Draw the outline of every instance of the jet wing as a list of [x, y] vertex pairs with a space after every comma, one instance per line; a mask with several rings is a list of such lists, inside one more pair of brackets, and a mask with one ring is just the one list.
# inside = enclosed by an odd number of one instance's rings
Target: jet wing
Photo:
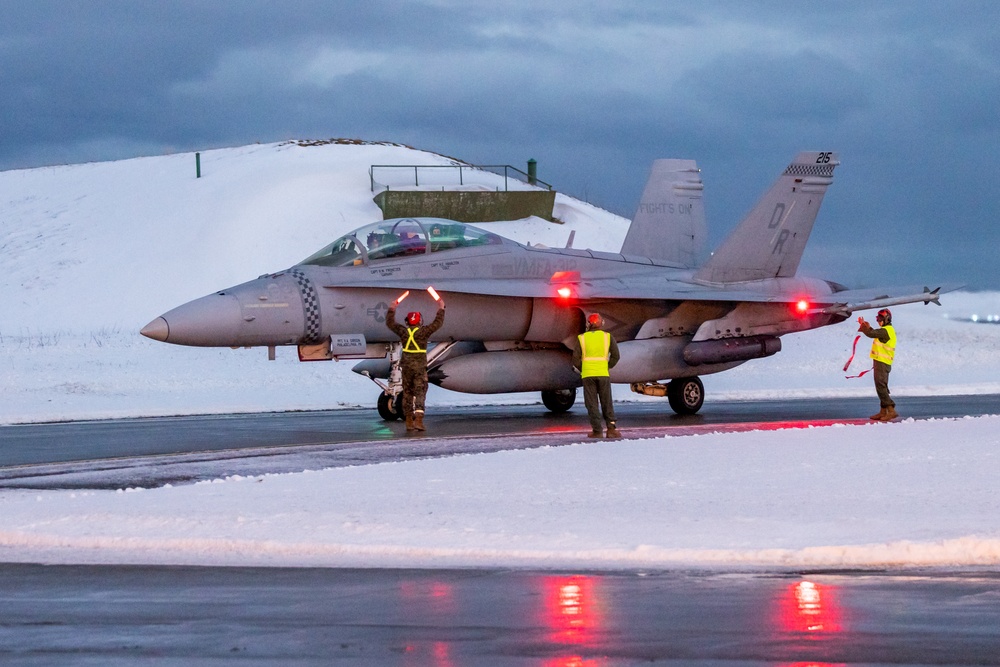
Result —
[[760, 281], [754, 284], [715, 286], [686, 281], [639, 279], [585, 281], [580, 288], [580, 296], [584, 298], [648, 299], [774, 303], [785, 303], [807, 298], [813, 306], [808, 312], [847, 315], [855, 311], [911, 303], [933, 303], [940, 305], [939, 298], [941, 294], [959, 289], [964, 285], [956, 284], [942, 285], [932, 290], [925, 286], [894, 286], [816, 294], [807, 289], [796, 291], [787, 287], [779, 288], [771, 281]]
[[[480, 295], [537, 298], [556, 298], [561, 287], [570, 287], [572, 298], [579, 300], [599, 299], [656, 300], [787, 301], [789, 296], [770, 297], [758, 291], [721, 289], [680, 280], [657, 277], [626, 275], [621, 277], [593, 278], [582, 278], [575, 272], [560, 272], [549, 278], [437, 278], [432, 282], [437, 291]], [[425, 279], [413, 278], [385, 278], [381, 277], [325, 286], [331, 289], [343, 287], [366, 287], [389, 288], [404, 290], [425, 289], [433, 284]]]
[[[539, 298], [556, 298], [559, 287], [570, 287], [571, 297], [578, 300], [606, 299], [638, 300], [785, 303], [808, 297], [813, 306], [808, 313], [848, 315], [855, 311], [912, 303], [938, 303], [940, 294], [960, 289], [961, 285], [944, 285], [932, 290], [924, 286], [905, 286], [850, 290], [827, 294], [811, 294], [806, 291], [791, 292], [786, 289], [769, 289], [765, 281], [750, 285], [720, 287], [658, 276], [629, 276], [589, 279], [570, 274], [557, 275], [548, 280], [540, 278], [522, 279], [437, 279], [433, 285], [438, 291], [496, 296]], [[424, 289], [430, 285], [414, 279], [381, 279], [353, 282], [350, 286], [407, 289]]]
[[925, 286], [901, 286], [839, 291], [834, 293], [815, 294], [808, 291], [794, 292], [787, 289], [769, 289], [765, 281], [744, 289], [735, 289], [731, 286], [719, 287], [681, 281], [617, 280], [613, 281], [596, 281], [580, 288], [580, 296], [585, 298], [648, 299], [763, 303], [790, 303], [805, 298], [812, 304], [806, 314], [833, 314], [847, 316], [856, 311], [893, 306], [909, 303], [934, 303], [940, 306], [939, 298], [941, 294], [960, 289], [963, 285], [955, 284], [942, 285], [932, 290]]

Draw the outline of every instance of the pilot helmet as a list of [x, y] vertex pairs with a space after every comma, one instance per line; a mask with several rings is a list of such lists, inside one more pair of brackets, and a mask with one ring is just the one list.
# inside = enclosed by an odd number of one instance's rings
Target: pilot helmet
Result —
[[587, 320], [589, 328], [598, 329], [604, 327], [604, 321], [601, 315], [595, 312], [589, 315]]
[[892, 319], [891, 311], [886, 308], [882, 308], [877, 314], [876, 321], [884, 325], [891, 325]]
[[413, 326], [419, 326], [421, 323], [421, 312], [409, 312], [406, 316], [405, 320], [408, 325]]

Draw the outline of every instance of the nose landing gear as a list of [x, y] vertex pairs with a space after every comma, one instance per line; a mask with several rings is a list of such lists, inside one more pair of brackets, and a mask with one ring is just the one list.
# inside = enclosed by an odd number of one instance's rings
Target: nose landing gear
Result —
[[393, 342], [390, 346], [388, 358], [390, 363], [388, 382], [383, 382], [368, 371], [362, 373], [382, 388], [377, 400], [377, 410], [380, 416], [386, 421], [402, 420], [404, 416], [402, 402], [402, 375], [400, 363], [402, 352], [402, 344]]
[[403, 419], [402, 393], [401, 392], [393, 396], [384, 392], [378, 396], [377, 403], [377, 409], [380, 416], [386, 421], [393, 421]]

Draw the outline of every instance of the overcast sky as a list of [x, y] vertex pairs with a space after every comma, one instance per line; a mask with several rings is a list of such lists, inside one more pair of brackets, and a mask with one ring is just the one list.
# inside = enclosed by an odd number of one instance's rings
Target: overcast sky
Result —
[[181, 152], [296, 138], [346, 137], [397, 142], [482, 164], [538, 162], [539, 176], [559, 190], [631, 217], [653, 158], [695, 158], [703, 171], [711, 246], [722, 238], [799, 150], [836, 150], [842, 159], [803, 260], [802, 272], [856, 285], [962, 282], [976, 289], [1000, 289], [1000, 181], [997, 170], [1000, 154], [1000, 1], [857, 2], [634, 1], [317, 0], [254, 1], [0, 0], [0, 170]]

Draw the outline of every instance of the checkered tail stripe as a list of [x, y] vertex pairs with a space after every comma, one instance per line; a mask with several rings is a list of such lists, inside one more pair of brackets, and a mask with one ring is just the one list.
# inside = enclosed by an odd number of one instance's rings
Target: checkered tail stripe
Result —
[[302, 296], [305, 320], [304, 343], [310, 344], [319, 342], [321, 327], [320, 310], [318, 293], [312, 281], [301, 270], [290, 270], [290, 274], [296, 280]]
[[800, 176], [810, 176], [832, 178], [835, 165], [828, 164], [820, 165], [798, 164], [790, 164], [785, 171], [785, 175]]

